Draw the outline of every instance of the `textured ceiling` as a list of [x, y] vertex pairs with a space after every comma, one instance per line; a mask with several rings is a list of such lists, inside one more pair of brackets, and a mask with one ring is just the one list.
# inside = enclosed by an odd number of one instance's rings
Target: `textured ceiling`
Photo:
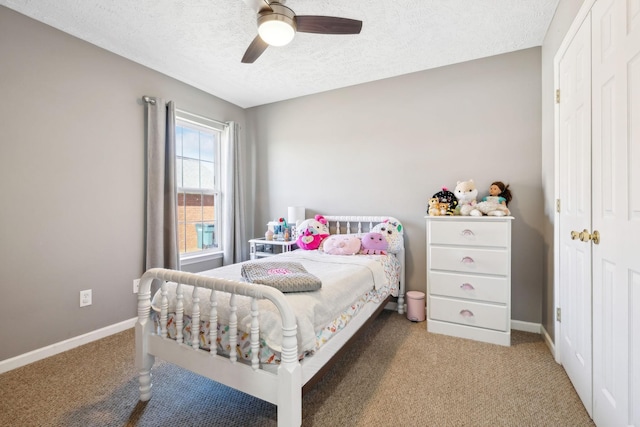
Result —
[[257, 33], [255, 12], [242, 0], [0, 0], [0, 4], [110, 51], [245, 108], [484, 57], [541, 45], [559, 0], [290, 0], [285, 3], [299, 15], [327, 15], [363, 20], [363, 27], [360, 35], [326, 35], [298, 33], [292, 43], [283, 47], [270, 47], [253, 65], [240, 62], [244, 52]]

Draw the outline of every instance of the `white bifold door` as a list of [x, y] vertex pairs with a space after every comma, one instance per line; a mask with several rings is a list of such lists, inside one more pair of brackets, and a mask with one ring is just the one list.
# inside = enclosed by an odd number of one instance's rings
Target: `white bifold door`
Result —
[[592, 415], [592, 349], [591, 318], [592, 297], [591, 268], [591, 242], [585, 236], [591, 229], [591, 142], [591, 32], [590, 19], [586, 18], [582, 23], [559, 63], [560, 102], [559, 107], [559, 186], [559, 258], [561, 317], [560, 339], [561, 361], [588, 412]]
[[559, 357], [588, 411], [598, 426], [640, 426], [640, 0], [584, 0], [590, 11], [572, 33], [566, 49], [559, 53], [557, 76], [560, 92], [557, 117], [558, 194], [559, 200], [557, 254], [559, 308], [561, 312], [557, 341]]
[[593, 418], [598, 426], [640, 426], [640, 0], [597, 0], [592, 9], [592, 59], [593, 101], [592, 168], [593, 196], [592, 225], [601, 235], [599, 244], [593, 246]]

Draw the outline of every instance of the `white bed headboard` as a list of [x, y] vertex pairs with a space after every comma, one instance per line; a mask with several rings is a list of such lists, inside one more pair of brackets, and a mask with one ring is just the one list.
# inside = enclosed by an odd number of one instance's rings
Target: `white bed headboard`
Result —
[[387, 220], [402, 223], [394, 217], [386, 216], [347, 216], [323, 215], [328, 222], [330, 227], [330, 234], [366, 233], [367, 232], [376, 225]]

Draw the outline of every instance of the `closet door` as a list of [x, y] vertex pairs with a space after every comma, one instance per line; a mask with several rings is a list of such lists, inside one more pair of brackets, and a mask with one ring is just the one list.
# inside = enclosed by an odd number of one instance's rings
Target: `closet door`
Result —
[[593, 52], [593, 229], [600, 232], [600, 243], [593, 245], [593, 371], [594, 396], [593, 419], [598, 426], [640, 426], [640, 134], [640, 0], [598, 0], [592, 8]]
[[559, 106], [559, 165], [558, 169], [560, 209], [559, 218], [559, 275], [561, 318], [559, 335], [561, 340], [559, 347], [560, 360], [589, 414], [592, 415], [592, 394], [591, 285], [591, 244], [578, 236], [586, 229], [591, 230], [591, 39], [590, 16], [586, 17], [560, 60], [558, 72], [561, 98]]

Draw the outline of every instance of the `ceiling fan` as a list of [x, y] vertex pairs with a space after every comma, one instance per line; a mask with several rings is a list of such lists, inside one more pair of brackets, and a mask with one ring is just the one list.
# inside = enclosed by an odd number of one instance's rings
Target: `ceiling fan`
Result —
[[268, 46], [284, 46], [292, 40], [296, 32], [301, 32], [321, 34], [359, 34], [362, 27], [362, 21], [344, 18], [327, 16], [307, 15], [298, 16], [289, 8], [284, 5], [285, 0], [270, 1], [264, 0], [244, 0], [246, 4], [257, 12], [258, 34], [250, 44], [242, 59], [241, 63], [252, 63], [265, 51]]

